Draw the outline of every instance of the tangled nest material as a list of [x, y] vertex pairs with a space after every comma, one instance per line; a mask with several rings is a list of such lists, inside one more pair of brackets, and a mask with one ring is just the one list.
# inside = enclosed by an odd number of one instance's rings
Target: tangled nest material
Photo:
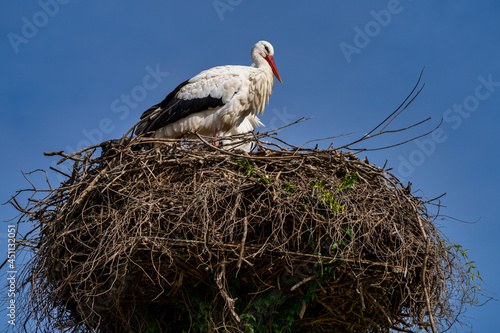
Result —
[[29, 240], [35, 247], [35, 255], [29, 265], [31, 292], [32, 315], [50, 328], [61, 327], [75, 331], [121, 332], [190, 331], [248, 331], [290, 327], [292, 331], [351, 332], [413, 331], [417, 327], [430, 331], [433, 325], [441, 329], [454, 321], [456, 292], [462, 271], [426, 210], [428, 202], [415, 196], [387, 171], [360, 160], [353, 154], [334, 150], [271, 148], [256, 137], [259, 151], [251, 154], [224, 150], [196, 140], [165, 143], [149, 151], [133, 151], [130, 144], [112, 147], [105, 156], [93, 158], [94, 148], [75, 159], [71, 175], [44, 200], [24, 210], [26, 219], [33, 223], [39, 235]]
[[14, 198], [10, 201], [22, 214], [20, 222], [30, 222], [34, 229], [20, 240], [18, 245], [31, 250], [34, 256], [25, 267], [22, 284], [28, 289], [25, 319], [33, 331], [104, 332], [282, 332], [332, 332], [443, 331], [454, 325], [471, 284], [461, 262], [450, 248], [447, 240], [435, 226], [427, 207], [437, 203], [416, 196], [388, 171], [361, 160], [354, 153], [333, 149], [306, 149], [285, 143], [272, 132], [238, 136], [237, 140], [258, 145], [258, 152], [249, 153], [212, 146], [209, 137], [181, 140], [155, 139], [155, 149], [137, 151], [134, 140], [105, 145], [102, 156], [96, 157], [96, 145], [70, 155], [60, 152], [49, 153], [73, 161], [69, 174], [59, 170], [66, 179], [58, 188], [50, 189], [44, 199], [32, 200], [25, 208]]

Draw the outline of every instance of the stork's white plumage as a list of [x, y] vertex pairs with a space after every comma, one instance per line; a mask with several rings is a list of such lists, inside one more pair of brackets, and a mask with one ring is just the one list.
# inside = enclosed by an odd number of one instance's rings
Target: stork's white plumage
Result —
[[274, 75], [282, 83], [273, 58], [274, 50], [271, 44], [265, 41], [260, 41], [252, 47], [251, 56], [254, 63], [250, 66], [220, 66], [203, 71], [191, 79], [182, 83], [175, 89], [160, 103], [151, 107], [141, 115], [142, 122], [137, 126], [136, 133], [138, 135], [153, 131], [156, 138], [178, 138], [183, 136], [188, 132], [195, 132], [201, 135], [215, 136], [222, 131], [225, 135], [244, 133], [252, 130], [261, 123], [257, 115], [262, 114], [272, 92], [274, 81]]
[[[230, 132], [220, 132], [219, 135], [222, 136], [229, 136], [247, 133], [252, 131], [258, 126], [265, 126], [256, 115], [250, 114], [241, 122], [239, 126], [231, 128]], [[249, 152], [255, 147], [255, 142], [241, 139], [242, 140], [221, 140], [223, 147], [229, 147], [229, 149], [237, 149]]]

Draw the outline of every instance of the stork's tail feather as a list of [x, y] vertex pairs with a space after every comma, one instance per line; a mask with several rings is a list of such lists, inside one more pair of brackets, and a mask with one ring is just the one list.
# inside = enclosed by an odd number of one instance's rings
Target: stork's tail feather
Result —
[[159, 104], [158, 104], [151, 107], [145, 111], [144, 112], [140, 117], [141, 121], [137, 126], [135, 130], [135, 134], [137, 135], [141, 135], [147, 133], [150, 129], [155, 121], [155, 117], [156, 118], [153, 113], [159, 109]]

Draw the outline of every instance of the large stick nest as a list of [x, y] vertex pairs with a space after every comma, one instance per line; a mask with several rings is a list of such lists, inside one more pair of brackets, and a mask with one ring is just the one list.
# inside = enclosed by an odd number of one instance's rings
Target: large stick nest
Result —
[[200, 140], [164, 140], [156, 143], [156, 149], [135, 151], [133, 143], [109, 148], [102, 157], [93, 157], [95, 146], [75, 157], [59, 153], [75, 162], [66, 180], [44, 199], [23, 210], [25, 219], [33, 224], [39, 235], [28, 240], [34, 248], [34, 257], [29, 264], [25, 281], [31, 283], [29, 312], [41, 331], [62, 328], [75, 332], [252, 331], [269, 332], [288, 328], [295, 332], [372, 332], [430, 330], [436, 326], [440, 331], [452, 323], [456, 314], [457, 282], [463, 283], [463, 272], [433, 222], [424, 199], [415, 196], [387, 171], [359, 159], [351, 152], [264, 145], [260, 137], [255, 137], [260, 151], [250, 154], [220, 149]]
[[[435, 218], [428, 209], [437, 202], [416, 196], [387, 170], [358, 159], [354, 145], [380, 135], [402, 132], [427, 120], [395, 131], [386, 128], [418, 96], [420, 77], [412, 92], [388, 118], [360, 139], [345, 146], [323, 150], [297, 147], [282, 141], [272, 132], [242, 135], [234, 141], [258, 145], [257, 153], [245, 153], [230, 147], [221, 148], [211, 145], [211, 139], [161, 140], [145, 139], [140, 144], [155, 145], [154, 149], [137, 151], [138, 137], [103, 145], [103, 156], [95, 157], [96, 145], [68, 155], [62, 152], [47, 153], [63, 157], [59, 162], [72, 160], [69, 172], [59, 171], [66, 179], [58, 188], [21, 190], [9, 201], [22, 213], [19, 222], [32, 223], [32, 230], [18, 240], [17, 248], [29, 249], [33, 257], [24, 268], [19, 286], [29, 289], [16, 316], [23, 318], [30, 331], [109, 332], [332, 332], [445, 331], [455, 324], [464, 304], [474, 289], [462, 261], [434, 224]], [[18, 203], [18, 195], [27, 191], [33, 193], [26, 207]], [[41, 200], [35, 194], [45, 194]]]

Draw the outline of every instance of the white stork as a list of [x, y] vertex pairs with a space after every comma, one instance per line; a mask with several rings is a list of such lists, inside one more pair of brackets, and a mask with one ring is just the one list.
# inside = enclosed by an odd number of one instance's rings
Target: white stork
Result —
[[201, 135], [216, 137], [219, 132], [229, 135], [249, 132], [262, 123], [257, 116], [262, 114], [271, 94], [274, 83], [274, 75], [282, 83], [273, 58], [274, 52], [273, 46], [269, 42], [260, 41], [252, 47], [251, 56], [254, 63], [250, 66], [220, 66], [209, 69], [182, 83], [170, 93], [166, 97], [161, 103], [153, 106], [144, 112], [141, 117], [142, 122], [138, 124], [135, 133], [139, 135], [154, 131], [154, 138], [181, 138], [188, 132], [195, 132]]

